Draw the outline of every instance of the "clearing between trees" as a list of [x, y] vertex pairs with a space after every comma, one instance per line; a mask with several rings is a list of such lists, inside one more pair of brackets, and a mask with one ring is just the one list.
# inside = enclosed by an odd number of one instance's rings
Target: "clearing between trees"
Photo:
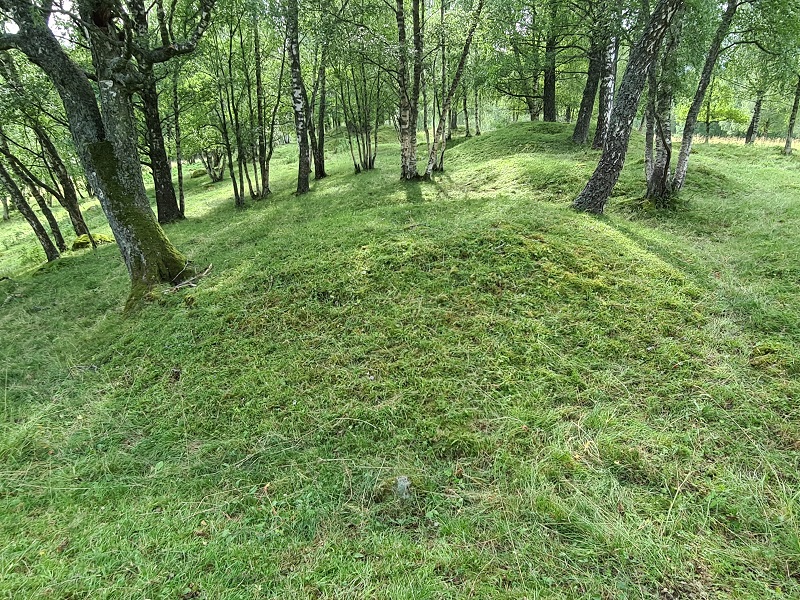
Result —
[[[599, 152], [573, 146], [569, 124], [524, 123], [460, 142], [449, 151], [447, 169], [435, 183], [397, 181], [398, 144], [382, 144], [377, 169], [354, 176], [344, 146], [328, 159], [329, 178], [312, 183], [312, 194], [292, 196], [297, 148], [279, 147], [273, 162], [273, 196], [236, 211], [227, 184], [187, 179], [187, 219], [168, 226], [168, 235], [200, 267], [215, 266], [196, 288], [158, 288], [132, 316], [121, 312], [131, 281], [114, 245], [73, 252], [44, 267], [37, 242], [20, 217], [0, 227], [0, 294], [0, 384], [0, 597], [105, 598], [783, 598], [800, 596], [798, 493], [800, 362], [800, 162], [772, 147], [697, 143], [679, 211], [643, 209], [643, 139], [635, 134], [625, 169], [604, 218], [575, 213], [569, 207], [595, 166]], [[107, 233], [97, 202], [83, 206], [92, 231]], [[406, 499], [393, 494], [398, 476], [411, 480]]]

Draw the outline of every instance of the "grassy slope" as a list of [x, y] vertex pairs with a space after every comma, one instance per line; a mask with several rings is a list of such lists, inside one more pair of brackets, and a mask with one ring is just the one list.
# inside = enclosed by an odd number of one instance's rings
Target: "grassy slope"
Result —
[[[330, 177], [301, 199], [282, 191], [242, 212], [233, 211], [226, 184], [190, 192], [188, 221], [169, 227], [169, 236], [200, 263], [214, 262], [213, 274], [196, 289], [164, 295], [131, 318], [119, 314], [126, 292], [126, 276], [113, 246], [79, 253], [0, 285], [2, 416], [0, 444], [0, 597], [255, 598], [798, 597], [799, 591], [798, 487], [800, 334], [798, 165], [771, 149], [700, 145], [693, 159], [684, 210], [667, 215], [626, 209], [641, 189], [640, 166], [630, 161], [608, 217], [576, 215], [566, 207], [590, 173], [598, 154], [570, 147], [568, 126], [522, 124], [459, 144], [448, 153], [448, 171], [436, 186], [397, 183], [394, 149], [383, 148], [378, 171], [353, 177], [343, 154], [333, 158]], [[18, 269], [31, 237], [20, 224], [1, 226], [2, 269]], [[408, 503], [386, 498], [380, 491], [397, 475], [410, 475], [415, 493]], [[276, 159], [276, 190], [291, 189], [294, 150], [285, 147]]]

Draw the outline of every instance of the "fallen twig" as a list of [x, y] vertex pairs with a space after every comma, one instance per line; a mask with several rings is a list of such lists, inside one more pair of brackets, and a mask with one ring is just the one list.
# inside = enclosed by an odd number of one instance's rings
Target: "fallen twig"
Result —
[[197, 282], [201, 279], [205, 277], [209, 274], [213, 267], [213, 262], [202, 272], [182, 282], [171, 288], [164, 291], [164, 294], [173, 293], [185, 288], [190, 287], [192, 288], [197, 287]]

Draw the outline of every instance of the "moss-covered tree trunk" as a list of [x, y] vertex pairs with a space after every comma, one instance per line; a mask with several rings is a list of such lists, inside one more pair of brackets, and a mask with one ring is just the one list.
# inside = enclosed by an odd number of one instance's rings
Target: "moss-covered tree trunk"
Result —
[[131, 298], [136, 298], [153, 285], [160, 282], [177, 282], [190, 275], [185, 257], [169, 242], [150, 207], [145, 192], [135, 144], [136, 139], [130, 96], [120, 81], [119, 74], [110, 68], [121, 59], [116, 53], [119, 47], [111, 42], [110, 22], [103, 28], [103, 15], [92, 15], [97, 5], [83, 2], [78, 5], [91, 38], [93, 61], [98, 78], [99, 96], [103, 111], [101, 115], [95, 94], [83, 70], [67, 56], [46, 23], [31, 5], [23, 0], [7, 0], [14, 20], [19, 27], [19, 33], [3, 38], [10, 47], [17, 48], [42, 69], [53, 82], [63, 102], [73, 137], [90, 185], [97, 196], [106, 215], [129, 273], [132, 285]]

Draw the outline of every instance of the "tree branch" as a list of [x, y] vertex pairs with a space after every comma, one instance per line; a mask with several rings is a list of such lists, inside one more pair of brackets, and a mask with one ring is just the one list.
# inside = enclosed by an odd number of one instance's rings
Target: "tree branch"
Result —
[[202, 36], [210, 24], [211, 20], [211, 12], [217, 0], [201, 0], [200, 5], [200, 17], [194, 30], [188, 40], [181, 42], [174, 42], [169, 45], [154, 49], [146, 53], [146, 60], [152, 64], [165, 62], [174, 57], [187, 54], [193, 52]]

